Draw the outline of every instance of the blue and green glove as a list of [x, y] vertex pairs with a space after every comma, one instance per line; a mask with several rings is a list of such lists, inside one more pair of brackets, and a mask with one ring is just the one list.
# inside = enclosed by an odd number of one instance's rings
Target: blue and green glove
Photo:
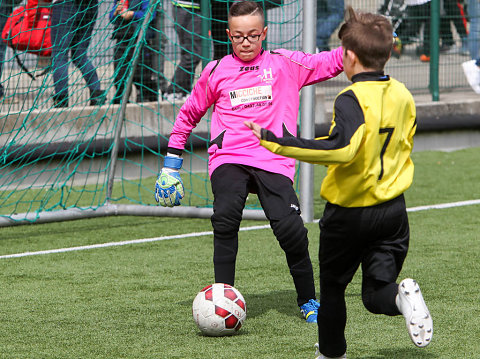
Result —
[[161, 205], [165, 207], [172, 207], [180, 205], [180, 201], [185, 195], [183, 183], [178, 170], [182, 167], [183, 159], [179, 157], [170, 156], [166, 155], [164, 162], [164, 165], [155, 184], [155, 200]]

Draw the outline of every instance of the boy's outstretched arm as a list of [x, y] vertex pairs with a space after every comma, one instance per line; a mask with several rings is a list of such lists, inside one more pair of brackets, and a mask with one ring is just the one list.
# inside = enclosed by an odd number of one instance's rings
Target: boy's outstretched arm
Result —
[[[317, 164], [325, 164], [346, 163], [351, 161], [358, 151], [362, 143], [365, 132], [365, 124], [363, 114], [360, 108], [356, 106], [351, 95], [348, 93], [342, 95], [337, 98], [335, 106], [335, 117], [330, 130], [329, 136], [313, 139], [298, 138], [294, 136], [278, 137], [271, 131], [264, 128], [253, 122], [248, 121], [244, 122], [247, 127], [251, 129], [253, 134], [260, 140], [260, 145], [272, 152], [276, 154], [306, 162]], [[347, 112], [341, 110], [347, 108]]]
[[299, 66], [294, 67], [297, 72], [296, 78], [299, 80], [299, 88], [316, 83], [328, 80], [340, 74], [343, 70], [343, 47], [338, 48], [328, 52], [323, 52], [316, 54], [310, 54], [299, 51], [294, 51], [282, 50], [282, 53], [290, 57], [291, 61]]

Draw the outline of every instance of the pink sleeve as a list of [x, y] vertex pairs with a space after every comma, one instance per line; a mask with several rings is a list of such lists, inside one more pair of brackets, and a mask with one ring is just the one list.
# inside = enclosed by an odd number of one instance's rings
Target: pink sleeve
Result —
[[310, 54], [299, 51], [292, 51], [283, 50], [282, 53], [286, 56], [290, 57], [291, 61], [298, 64], [297, 68], [298, 70], [297, 77], [298, 79], [299, 89], [305, 86], [327, 80], [340, 74], [343, 70], [343, 47], [338, 48], [327, 52], [322, 52], [315, 54]]
[[192, 131], [197, 125], [205, 114], [210, 106], [216, 101], [216, 95], [212, 92], [212, 88], [210, 84], [211, 72], [217, 62], [215, 61], [209, 63], [204, 69], [200, 77], [186, 101], [181, 108], [177, 117], [170, 135], [168, 147], [183, 150], [188, 139]]

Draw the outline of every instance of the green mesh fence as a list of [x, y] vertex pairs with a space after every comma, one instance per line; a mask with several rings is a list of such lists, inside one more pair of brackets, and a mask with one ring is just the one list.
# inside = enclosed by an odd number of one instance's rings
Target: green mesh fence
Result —
[[[1, 225], [35, 222], [44, 215], [70, 213], [66, 218], [81, 217], [83, 213], [101, 212], [108, 205], [133, 205], [131, 213], [159, 214], [147, 210], [156, 207], [153, 197], [154, 182], [162, 166], [170, 131], [179, 110], [204, 65], [213, 58], [231, 51], [225, 32], [228, 1], [202, 1], [202, 9], [180, 8], [166, 0], [149, 3], [144, 16], [134, 21], [147, 26], [128, 27], [125, 23], [114, 23], [110, 17], [113, 1], [99, 1], [96, 14], [94, 1], [89, 1], [79, 15], [62, 17], [59, 27], [79, 20], [82, 24], [77, 30], [77, 37], [92, 30], [87, 54], [98, 76], [101, 92], [94, 92], [87, 86], [88, 68], [78, 65], [82, 54], [66, 48], [68, 73], [66, 91], [69, 99], [59, 98], [55, 90], [52, 63], [59, 60], [55, 57], [40, 57], [22, 50], [15, 53], [8, 47], [2, 66], [1, 84], [4, 92], [0, 100], [0, 221]], [[183, 205], [198, 208], [211, 208], [213, 200], [207, 174], [209, 130], [209, 116], [208, 112], [190, 138], [186, 150], [182, 176], [187, 192]], [[265, 46], [269, 49], [282, 48], [297, 50], [302, 49], [302, 0], [264, 0], [269, 31]], [[413, 92], [428, 93], [429, 64], [420, 62], [416, 53], [422, 30], [405, 42], [402, 55], [389, 61], [387, 72], [405, 83]], [[460, 51], [440, 57], [440, 86], [442, 90], [468, 87], [459, 65], [470, 58]], [[318, 89], [329, 100], [348, 83], [343, 73], [337, 78], [319, 85]], [[383, 1], [346, 1], [358, 9], [377, 12], [383, 6]], [[451, 24], [453, 44], [460, 46], [462, 38]], [[259, 208], [255, 195], [248, 199], [247, 209]], [[329, 47], [339, 46], [335, 32], [329, 40]], [[19, 58], [30, 72], [31, 77], [18, 64], [15, 57]], [[11, 11], [4, 0], [0, 0], [4, 6], [0, 6], [1, 12]], [[187, 62], [181, 63], [182, 53], [190, 55]], [[39, 3], [54, 10], [57, 4]], [[69, 36], [70, 31], [59, 36]], [[106, 210], [105, 215], [114, 213]]]

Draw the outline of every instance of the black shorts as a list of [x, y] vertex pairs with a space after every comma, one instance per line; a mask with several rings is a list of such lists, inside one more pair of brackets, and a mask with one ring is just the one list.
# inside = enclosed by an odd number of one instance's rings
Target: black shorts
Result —
[[346, 286], [352, 279], [360, 264], [362, 265], [363, 276], [376, 280], [388, 283], [396, 281], [407, 254], [409, 242], [409, 226], [404, 197], [402, 195], [392, 200], [375, 206], [367, 207], [346, 208], [327, 203], [323, 216], [320, 222], [320, 247], [319, 254], [321, 282], [325, 281]]
[[257, 194], [265, 213], [266, 217], [270, 220], [279, 220], [284, 218], [293, 212], [300, 214], [300, 206], [295, 192], [290, 179], [283, 175], [244, 165], [236, 164], [223, 164], [213, 171], [211, 178], [212, 190], [215, 196], [214, 203], [214, 211], [228, 212], [232, 210], [232, 207], [239, 211], [243, 210], [246, 199], [249, 193], [253, 193]]

